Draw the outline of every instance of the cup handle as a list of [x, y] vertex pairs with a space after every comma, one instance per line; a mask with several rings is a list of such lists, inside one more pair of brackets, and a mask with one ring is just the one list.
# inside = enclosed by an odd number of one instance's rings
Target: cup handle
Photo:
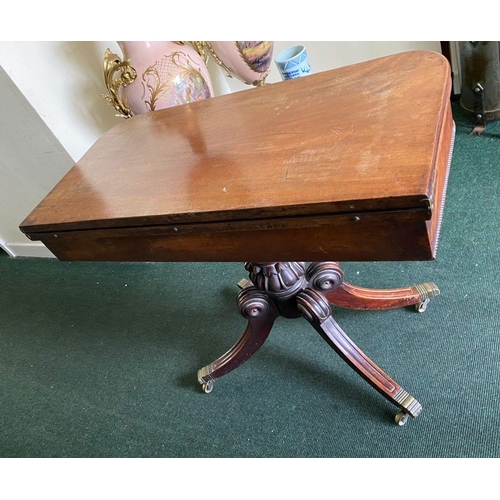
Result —
[[[131, 65], [131, 60], [126, 60], [122, 61], [120, 57], [108, 48], [105, 53], [103, 66], [105, 83], [109, 94], [101, 94], [120, 114], [118, 116], [125, 118], [129, 118], [133, 116], [131, 110], [125, 105], [120, 96], [119, 91], [120, 87], [124, 87], [136, 80], [137, 74], [136, 70]], [[114, 78], [116, 71], [120, 71], [118, 78]]]

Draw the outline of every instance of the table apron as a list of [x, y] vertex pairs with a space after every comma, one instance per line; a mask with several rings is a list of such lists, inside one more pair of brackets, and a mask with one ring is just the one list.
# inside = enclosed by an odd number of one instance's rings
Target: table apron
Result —
[[31, 234], [30, 239], [42, 241], [60, 260], [100, 261], [229, 262], [254, 261], [323, 261], [327, 260], [360, 261], [433, 260], [435, 252], [433, 241], [429, 238], [430, 210], [403, 210], [372, 213], [346, 214], [208, 223], [108, 229], [95, 229]]

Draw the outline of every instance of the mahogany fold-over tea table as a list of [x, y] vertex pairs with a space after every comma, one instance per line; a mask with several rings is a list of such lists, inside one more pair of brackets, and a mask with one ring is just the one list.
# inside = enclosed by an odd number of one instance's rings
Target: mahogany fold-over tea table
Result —
[[279, 315], [289, 318], [304, 317], [335, 351], [374, 388], [400, 409], [395, 421], [401, 425], [421, 412], [421, 404], [383, 371], [358, 348], [333, 319], [330, 304], [353, 309], [377, 310], [414, 305], [421, 311], [440, 290], [432, 283], [387, 290], [366, 289], [347, 283], [337, 261], [405, 261], [435, 259], [455, 129], [450, 106], [451, 77], [447, 60], [439, 53], [418, 51], [405, 53], [133, 117], [107, 131], [23, 222], [20, 229], [31, 239], [41, 241], [62, 261], [243, 261], [250, 278], [241, 282], [237, 302], [239, 311], [249, 322], [241, 338], [227, 353], [198, 371], [198, 380], [206, 393], [212, 391], [213, 381], [237, 368], [260, 349]]

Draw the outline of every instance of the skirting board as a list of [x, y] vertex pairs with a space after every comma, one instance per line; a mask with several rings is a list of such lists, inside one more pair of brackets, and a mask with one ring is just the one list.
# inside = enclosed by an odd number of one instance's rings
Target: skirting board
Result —
[[52, 258], [56, 258], [46, 247], [43, 243], [39, 242], [29, 242], [27, 243], [15, 243], [11, 244], [5, 243], [0, 243], [0, 247], [4, 249], [10, 256], [15, 258], [22, 257]]

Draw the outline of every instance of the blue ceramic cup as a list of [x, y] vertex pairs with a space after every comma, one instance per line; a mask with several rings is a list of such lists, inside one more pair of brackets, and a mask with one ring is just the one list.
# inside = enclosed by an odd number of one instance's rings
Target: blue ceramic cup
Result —
[[306, 76], [312, 74], [311, 67], [308, 58], [307, 52], [304, 46], [298, 45], [284, 50], [275, 57], [275, 62], [280, 72], [282, 79], [285, 80]]

